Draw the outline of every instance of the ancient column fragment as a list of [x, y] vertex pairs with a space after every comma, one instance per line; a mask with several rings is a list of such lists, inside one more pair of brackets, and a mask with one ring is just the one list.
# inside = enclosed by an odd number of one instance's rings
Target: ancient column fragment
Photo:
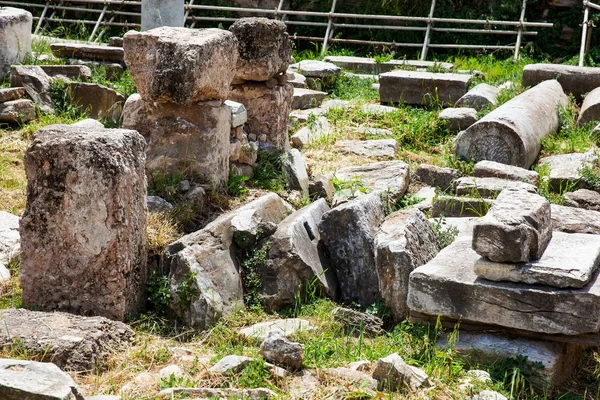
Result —
[[27, 54], [31, 53], [31, 34], [33, 17], [31, 13], [25, 10], [11, 7], [0, 7], [0, 79], [9, 73], [11, 64], [19, 63], [24, 60]]
[[83, 315], [97, 315], [119, 320], [139, 313], [143, 308], [146, 298], [146, 207], [145, 142], [142, 136], [135, 131], [120, 129], [86, 128], [63, 125], [52, 125], [38, 131], [24, 157], [24, 166], [28, 181], [26, 209], [20, 223], [21, 245], [21, 283], [24, 306], [46, 311], [58, 310]]
[[533, 164], [541, 149], [541, 139], [557, 132], [559, 125], [558, 108], [567, 106], [569, 102], [559, 83], [553, 79], [541, 83], [509, 101], [488, 114], [473, 125], [458, 135], [455, 141], [457, 155], [465, 160], [472, 161], [488, 160], [528, 168]]
[[500, 89], [496, 87], [483, 83], [474, 87], [470, 90], [455, 103], [455, 107], [462, 107], [473, 108], [477, 110], [481, 110], [487, 106], [497, 104], [497, 97], [500, 91]]
[[588, 93], [585, 98], [582, 105], [577, 122], [578, 125], [582, 125], [589, 122], [594, 121], [600, 121], [600, 88], [596, 88]]

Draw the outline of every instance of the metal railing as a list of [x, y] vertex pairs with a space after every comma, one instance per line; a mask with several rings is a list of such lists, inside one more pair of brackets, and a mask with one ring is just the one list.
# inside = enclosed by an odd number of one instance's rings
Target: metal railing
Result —
[[[325, 27], [324, 37], [293, 35], [295, 39], [322, 42], [322, 52], [326, 52], [330, 43], [339, 43], [421, 48], [421, 60], [426, 60], [429, 49], [510, 50], [514, 52], [514, 59], [518, 59], [520, 50], [524, 36], [535, 36], [539, 32], [525, 30], [529, 28], [551, 28], [553, 23], [525, 21], [525, 15], [527, 0], [522, 1], [520, 19], [516, 21], [445, 18], [434, 17], [436, 0], [431, 0], [430, 13], [426, 16], [407, 16], [343, 13], [336, 12], [337, 0], [333, 0], [331, 8], [328, 12], [288, 10], [283, 8], [285, 0], [280, 0], [277, 8], [268, 9], [194, 4], [194, 0], [186, 0], [185, 9], [185, 25], [193, 28], [200, 22], [234, 22], [239, 18], [206, 16], [203, 12], [241, 13], [264, 16], [281, 20], [289, 26]], [[105, 32], [99, 28], [106, 26], [140, 28], [141, 1], [115, 0], [46, 0], [44, 4], [37, 4], [25, 1], [8, 1], [0, 0], [0, 5], [42, 9], [37, 21], [34, 33], [39, 34], [50, 22], [71, 23], [81, 23], [93, 26], [89, 41], [99, 42]], [[342, 38], [335, 35], [337, 30], [364, 29], [424, 32], [423, 42], [416, 43], [392, 42]], [[503, 45], [493, 44], [473, 44], [431, 43], [435, 32], [498, 35], [516, 35], [515, 42]], [[70, 19], [57, 15], [62, 11], [82, 12], [99, 15], [91, 19]], [[447, 24], [475, 25], [479, 28], [455, 28], [440, 26]], [[322, 22], [299, 19], [307, 17], [324, 20]], [[362, 21], [366, 23], [352, 23], [343, 21], [348, 19]], [[423, 24], [423, 26], [401, 25], [402, 23]], [[90, 4], [100, 8], [89, 8]], [[505, 29], [493, 29], [499, 27]]]
[[591, 30], [594, 26], [592, 21], [589, 20], [589, 13], [590, 9], [600, 10], [600, 6], [591, 2], [587, 0], [583, 0], [584, 16], [582, 26], [582, 33], [580, 50], [578, 64], [579, 66], [583, 66], [584, 60], [585, 55], [589, 49], [590, 45], [591, 37]]

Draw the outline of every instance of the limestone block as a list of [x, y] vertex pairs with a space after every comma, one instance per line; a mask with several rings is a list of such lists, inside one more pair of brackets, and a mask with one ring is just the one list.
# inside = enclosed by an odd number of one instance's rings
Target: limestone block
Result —
[[184, 0], [142, 0], [141, 25], [142, 31], [146, 31], [164, 26], [173, 27], [183, 27], [185, 22], [184, 13]]
[[377, 64], [374, 59], [365, 57], [345, 56], [328, 56], [324, 58], [325, 62], [331, 63], [345, 70], [351, 71], [356, 73], [373, 74], [378, 73]]
[[22, 9], [9, 7], [0, 7], [0, 79], [9, 73], [10, 65], [19, 63], [23, 61], [27, 55], [31, 53], [31, 40], [32, 24], [33, 18], [30, 12]]
[[415, 173], [416, 176], [420, 182], [439, 188], [443, 191], [450, 189], [454, 180], [458, 178], [460, 174], [458, 170], [450, 168], [445, 168], [427, 164], [420, 164]]
[[282, 86], [277, 85], [271, 88], [260, 82], [254, 83], [247, 82], [241, 85], [233, 85], [228, 98], [244, 105], [247, 111], [247, 122], [246, 126], [249, 132], [257, 137], [263, 134], [267, 135], [267, 142], [279, 149], [285, 151], [289, 150], [288, 126], [290, 113], [292, 102], [293, 88], [291, 84], [286, 84]]
[[403, 59], [399, 60], [392, 60], [381, 63], [379, 63], [378, 67], [379, 73], [389, 72], [400, 69], [415, 69], [423, 71], [432, 68], [437, 68], [445, 70], [452, 70], [454, 67], [454, 65], [450, 63], [433, 61], [411, 60], [406, 60]]
[[455, 139], [456, 153], [459, 157], [469, 161], [489, 160], [525, 168], [529, 168], [537, 158], [541, 148], [541, 139], [558, 131], [559, 125], [558, 108], [567, 106], [569, 102], [558, 81], [551, 80], [543, 82], [512, 99], [488, 114], [466, 130], [461, 132]]
[[303, 360], [304, 345], [299, 343], [293, 342], [288, 339], [280, 332], [275, 331], [270, 333], [262, 343], [259, 350], [261, 355], [265, 360], [274, 364], [279, 365], [293, 371], [301, 369]]
[[291, 305], [296, 297], [303, 294], [309, 284], [315, 283], [319, 291], [335, 299], [338, 293], [336, 276], [328, 265], [328, 260], [319, 245], [320, 237], [318, 224], [322, 217], [329, 209], [325, 200], [321, 199], [291, 214], [278, 225], [277, 230], [270, 239], [271, 245], [267, 258], [266, 268], [260, 271], [261, 286], [260, 295], [266, 308], [270, 310], [278, 310], [287, 305]]
[[319, 225], [319, 232], [323, 243], [329, 255], [331, 268], [335, 271], [339, 282], [341, 301], [347, 304], [355, 302], [365, 307], [381, 300], [375, 264], [374, 239], [378, 229], [384, 218], [383, 205], [379, 193], [372, 193], [338, 206], [324, 214]]
[[244, 368], [254, 361], [254, 359], [249, 357], [233, 355], [229, 355], [224, 357], [218, 362], [210, 368], [210, 371], [214, 373], [219, 373], [221, 374], [230, 372], [235, 373], [241, 372]]
[[306, 77], [315, 78], [320, 78], [333, 77], [338, 75], [341, 73], [341, 69], [335, 65], [331, 63], [322, 61], [312, 60], [304, 60], [300, 62], [289, 66], [289, 69], [294, 72], [300, 73]]
[[590, 168], [598, 164], [598, 156], [592, 151], [585, 153], [578, 153], [562, 154], [541, 158], [538, 163], [539, 166], [546, 166], [549, 171], [549, 184], [551, 189], [558, 193], [563, 193], [567, 188], [571, 190], [586, 187], [586, 182], [582, 175], [581, 170], [585, 167]]
[[384, 391], [397, 391], [402, 390], [415, 391], [422, 387], [426, 388], [431, 386], [428, 375], [421, 369], [406, 364], [402, 358], [396, 352], [378, 360], [372, 377], [379, 382], [378, 389]]
[[327, 95], [327, 93], [315, 90], [298, 88], [294, 87], [293, 91], [293, 95], [291, 109], [294, 110], [303, 110], [311, 108], [319, 107]]
[[565, 93], [571, 93], [576, 97], [577, 101], [581, 101], [583, 95], [591, 90], [600, 86], [600, 68], [582, 67], [566, 65], [550, 64], [530, 64], [525, 66], [523, 73], [522, 86], [534, 86], [544, 81], [556, 79], [561, 85]]
[[472, 175], [478, 178], [490, 177], [525, 182], [537, 186], [539, 181], [539, 175], [537, 172], [514, 166], [486, 160], [482, 160], [475, 164]]
[[330, 123], [326, 117], [320, 116], [314, 123], [304, 127], [299, 130], [291, 137], [292, 145], [296, 148], [300, 150], [312, 142], [317, 140], [329, 134], [331, 130]]
[[410, 180], [410, 169], [408, 164], [402, 161], [383, 161], [377, 163], [369, 164], [357, 167], [348, 167], [337, 171], [335, 175], [338, 179], [347, 181], [358, 180], [365, 190], [380, 193], [387, 192], [391, 200], [399, 200], [408, 188]]
[[297, 318], [288, 318], [284, 319], [279, 319], [255, 324], [249, 327], [240, 330], [239, 334], [245, 337], [262, 341], [272, 332], [275, 331], [280, 332], [283, 336], [288, 336], [292, 335], [296, 332], [301, 331], [312, 330], [314, 328], [309, 321]]
[[[475, 263], [475, 273], [482, 278], [494, 281], [505, 281], [545, 285], [560, 288], [581, 288], [588, 284], [600, 261], [600, 237], [595, 235], [579, 234], [570, 234], [559, 232], [554, 232], [552, 238], [545, 252], [537, 259], [522, 263], [497, 263], [483, 258]], [[476, 224], [474, 232], [478, 233]]]
[[476, 109], [472, 108], [446, 108], [438, 116], [439, 120], [446, 121], [449, 130], [453, 132], [458, 132], [462, 130], [466, 129], [472, 125], [478, 120], [477, 113]]
[[133, 79], [142, 98], [146, 101], [168, 102], [186, 104], [215, 99], [226, 100], [228, 96], [238, 57], [238, 42], [233, 33], [218, 29], [194, 29], [167, 27], [161, 27], [144, 32], [129, 31], [124, 37], [124, 45], [125, 62], [129, 68]]
[[553, 228], [555, 230], [570, 233], [577, 233], [600, 234], [600, 212], [592, 210], [588, 210], [552, 204], [551, 207], [551, 213]]
[[239, 57], [237, 63], [236, 79], [251, 81], [266, 81], [272, 78], [277, 74], [286, 72], [292, 52], [286, 25], [282, 22], [277, 20], [264, 18], [241, 18], [232, 24], [228, 30], [236, 36], [238, 43]]
[[50, 45], [53, 55], [57, 57], [64, 58], [84, 59], [94, 61], [100, 61], [123, 64], [124, 50], [120, 47], [112, 47], [108, 46], [87, 44], [69, 43], [54, 43]]
[[36, 110], [33, 101], [26, 99], [19, 99], [0, 103], [0, 122], [15, 123], [26, 123], [36, 119]]
[[394, 103], [415, 104], [417, 105], [441, 102], [441, 104], [448, 105], [454, 104], [457, 100], [465, 94], [472, 77], [471, 75], [409, 71], [400, 70], [380, 74], [380, 101], [383, 103]]
[[343, 153], [347, 153], [359, 155], [367, 157], [382, 158], [394, 158], [397, 148], [397, 143], [395, 139], [379, 139], [377, 140], [343, 140], [335, 142], [335, 149]]
[[109, 118], [113, 120], [119, 120], [121, 116], [121, 112], [126, 99], [114, 90], [105, 86], [93, 83], [75, 82], [70, 82], [66, 84], [69, 95], [73, 103], [81, 111], [85, 113], [90, 117], [96, 119]]
[[[82, 65], [40, 65], [39, 66], [50, 79], [57, 79], [70, 80], [68, 79], [86, 81], [92, 78], [92, 71], [88, 66]], [[12, 68], [11, 69], [10, 79], [12, 88], [22, 86], [21, 76]]]
[[342, 307], [336, 307], [332, 312], [333, 320], [342, 324], [347, 335], [351, 335], [357, 337], [363, 336], [370, 337], [375, 337], [381, 334], [383, 323], [382, 319], [374, 315], [364, 312]]
[[486, 215], [474, 226], [473, 243], [473, 250], [495, 262], [525, 262], [540, 258], [544, 252], [552, 236], [552, 229], [550, 203], [545, 198], [534, 193], [521, 190], [506, 189], [502, 191]]
[[291, 190], [299, 190], [306, 197], [309, 193], [309, 181], [306, 163], [299, 150], [295, 149], [291, 149], [282, 161], [282, 169], [288, 179], [288, 185]]
[[600, 211], [600, 193], [592, 190], [584, 189], [580, 189], [573, 192], [569, 192], [564, 195], [564, 204], [568, 206], [573, 207], [581, 208], [589, 210]]
[[390, 308], [394, 321], [400, 322], [405, 319], [408, 313], [406, 302], [408, 291], [409, 275], [416, 268], [430, 261], [439, 251], [436, 235], [430, 223], [422, 212], [417, 209], [413, 208], [399, 211], [387, 216], [375, 238], [375, 262], [379, 283], [379, 289], [386, 305]]
[[247, 122], [247, 112], [243, 104], [229, 100], [227, 100], [223, 103], [231, 110], [231, 127], [234, 128], [242, 126]]
[[495, 198], [502, 190], [507, 189], [523, 190], [528, 192], [537, 193], [537, 188], [533, 185], [529, 183], [523, 182], [490, 177], [490, 178], [461, 177], [454, 181], [456, 195], [461, 196], [468, 196], [488, 198]]
[[200, 182], [223, 185], [229, 178], [230, 112], [229, 108], [219, 102], [204, 102], [185, 106], [171, 103], [153, 103], [142, 100], [139, 94], [133, 94], [127, 101], [123, 109], [122, 127], [129, 129], [135, 129], [146, 138], [147, 169], [152, 173], [158, 172], [171, 174], [178, 173], [195, 173]]
[[472, 108], [476, 110], [481, 110], [488, 106], [497, 104], [497, 97], [501, 89], [484, 83], [482, 83], [474, 87], [470, 90], [455, 103], [455, 107], [463, 107]]
[[25, 97], [26, 96], [26, 92], [24, 88], [22, 87], [10, 87], [12, 88], [8, 88], [0, 89], [0, 103], [8, 102], [9, 101], [21, 99]]
[[103, 316], [121, 321], [142, 311], [146, 300], [146, 205], [145, 140], [137, 132], [123, 129], [92, 129], [62, 125], [53, 125], [37, 131], [24, 157], [24, 166], [28, 181], [26, 210], [20, 222], [21, 242], [21, 286], [23, 290], [23, 305], [41, 310], [59, 310], [77, 314]]
[[45, 113], [52, 113], [54, 110], [54, 103], [50, 96], [50, 80], [47, 74], [38, 66], [23, 66], [20, 65], [11, 67], [11, 77], [14, 75], [18, 76], [20, 80], [20, 86], [22, 85], [30, 98], [34, 101], [39, 104], [40, 109]]
[[409, 310], [424, 314], [511, 328], [547, 334], [577, 335], [585, 333], [596, 333], [600, 331], [600, 308], [596, 306], [600, 300], [600, 279], [596, 273], [588, 285], [581, 289], [560, 289], [544, 286], [531, 286], [506, 282], [494, 282], [480, 279], [474, 271], [474, 265], [481, 257], [472, 248], [472, 239], [468, 236], [459, 236], [451, 245], [445, 248], [430, 262], [414, 270], [410, 277], [408, 302]]

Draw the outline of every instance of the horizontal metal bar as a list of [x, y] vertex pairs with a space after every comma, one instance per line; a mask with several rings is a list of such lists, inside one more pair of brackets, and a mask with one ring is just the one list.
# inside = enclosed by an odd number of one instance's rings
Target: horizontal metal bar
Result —
[[[53, 18], [48, 17], [43, 20], [47, 21], [56, 22], [79, 23], [91, 25], [94, 25], [97, 21], [78, 20], [71, 19]], [[105, 22], [101, 25], [113, 26], [130, 27], [141, 27], [141, 23], [129, 23], [109, 22]], [[34, 20], [38, 20], [40, 17], [33, 17]]]
[[501, 49], [514, 50], [514, 46], [490, 45], [471, 45], [449, 44], [430, 44], [430, 48], [445, 48], [468, 49]]
[[[498, 34], [513, 35], [517, 35], [518, 31], [494, 30], [479, 29], [447, 28], [435, 28], [435, 27], [431, 29], [436, 32], [455, 33], [468, 33], [491, 34]], [[534, 36], [538, 35], [538, 32], [534, 31], [525, 31], [521, 34], [529, 36]]]
[[592, 8], [598, 10], [600, 10], [600, 5], [598, 5], [594, 3], [584, 0], [583, 2], [583, 6], [586, 7]]
[[373, 25], [351, 24], [344, 24], [334, 23], [333, 25], [337, 28], [347, 28], [370, 29], [393, 30], [416, 31], [425, 31], [426, 29], [425, 27], [421, 27], [399, 26], [377, 25]]
[[[118, 0], [69, 0], [69, 3], [78, 3], [91, 4], [114, 5], [130, 5], [141, 6], [142, 2], [140, 1]], [[55, 2], [59, 4], [61, 0], [47, 0], [51, 3]]]

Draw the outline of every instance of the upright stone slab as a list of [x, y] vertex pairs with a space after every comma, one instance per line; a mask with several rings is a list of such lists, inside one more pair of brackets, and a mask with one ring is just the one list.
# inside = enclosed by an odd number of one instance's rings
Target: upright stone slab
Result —
[[408, 308], [406, 302], [408, 291], [409, 275], [415, 268], [424, 264], [431, 260], [439, 251], [436, 235], [430, 223], [421, 211], [414, 208], [410, 208], [393, 213], [386, 218], [375, 238], [375, 259], [380, 291], [385, 303], [391, 310], [392, 316], [397, 323], [401, 321], [408, 315]]
[[472, 161], [489, 160], [525, 168], [529, 168], [537, 158], [541, 148], [541, 139], [558, 131], [559, 125], [558, 108], [567, 106], [569, 102], [559, 83], [554, 80], [542, 83], [514, 98], [488, 114], [466, 130], [460, 133], [455, 140], [456, 154], [465, 160]]
[[227, 99], [238, 59], [238, 42], [233, 33], [218, 29], [196, 29], [161, 27], [145, 32], [129, 31], [124, 37], [123, 48], [125, 62], [129, 68], [134, 82], [142, 98], [147, 101], [168, 102], [183, 104], [191, 104], [201, 101], [217, 99], [223, 100]]
[[582, 67], [566, 65], [550, 64], [530, 64], [525, 66], [523, 73], [522, 86], [534, 86], [546, 80], [558, 80], [562, 87], [564, 92], [573, 94], [579, 102], [583, 95], [600, 86], [600, 68]]
[[251, 81], [267, 81], [279, 73], [285, 73], [288, 67], [292, 52], [286, 25], [282, 22], [277, 20], [264, 18], [241, 18], [232, 24], [229, 29], [236, 37], [238, 41], [239, 56], [236, 71], [236, 79]]
[[552, 236], [552, 228], [550, 204], [545, 198], [536, 194], [521, 190], [506, 189], [502, 191], [488, 212], [474, 228], [473, 241], [473, 250], [495, 262], [525, 262], [540, 258], [544, 252]]
[[202, 183], [224, 184], [229, 176], [229, 157], [231, 113], [229, 107], [218, 101], [186, 105], [179, 105], [171, 103], [155, 103], [142, 100], [139, 94], [134, 94], [127, 100], [123, 109], [122, 126], [127, 129], [135, 129], [146, 138], [147, 169], [152, 173], [157, 172], [173, 174], [184, 171], [195, 174]]
[[420, 72], [412, 71], [397, 70], [391, 72], [380, 74], [380, 101], [383, 103], [400, 103], [422, 105], [420, 104], [439, 103], [446, 105], [452, 105], [467, 92], [467, 88], [471, 80], [472, 76], [459, 74]]
[[146, 261], [146, 186], [144, 138], [135, 131], [119, 129], [91, 129], [62, 125], [52, 125], [38, 131], [24, 157], [24, 166], [28, 181], [26, 210], [21, 220], [21, 286], [23, 290], [23, 305], [41, 310], [59, 310], [81, 315], [97, 315], [119, 320], [136, 315], [143, 309], [146, 299], [147, 266]]
[[141, 25], [142, 31], [146, 31], [164, 26], [175, 27], [183, 27], [185, 22], [184, 17], [184, 0], [142, 0]]
[[476, 86], [470, 90], [455, 103], [455, 107], [462, 107], [473, 108], [477, 110], [481, 110], [488, 106], [497, 104], [497, 97], [500, 91], [500, 89], [496, 87], [483, 83]]
[[324, 245], [329, 255], [331, 268], [335, 271], [340, 287], [341, 301], [347, 304], [357, 303], [365, 307], [369, 306], [381, 299], [375, 265], [374, 246], [374, 240], [377, 230], [385, 217], [380, 193], [371, 193], [337, 207], [324, 214], [319, 225], [319, 231]]
[[32, 24], [33, 18], [31, 13], [25, 10], [11, 7], [0, 7], [0, 79], [9, 73], [11, 65], [19, 63], [24, 60], [27, 54], [31, 53], [31, 40]]

